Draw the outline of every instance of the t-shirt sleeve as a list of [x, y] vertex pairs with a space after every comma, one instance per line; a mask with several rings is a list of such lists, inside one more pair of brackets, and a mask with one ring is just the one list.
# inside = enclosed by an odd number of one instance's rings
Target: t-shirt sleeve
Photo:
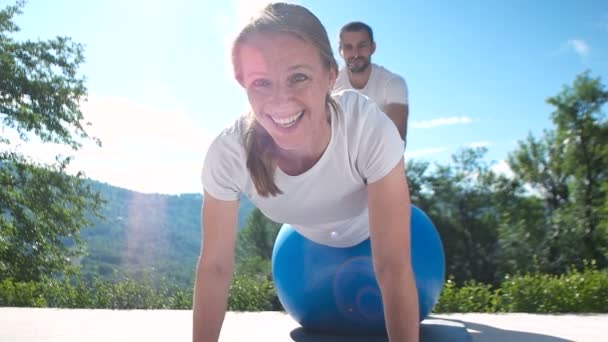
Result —
[[362, 120], [360, 130], [359, 150], [357, 160], [357, 168], [360, 172], [368, 184], [374, 183], [388, 174], [397, 164], [403, 156], [404, 152], [404, 142], [401, 138], [396, 126], [380, 109], [375, 102], [365, 99], [360, 99], [361, 105], [361, 116]]
[[408, 89], [407, 85], [405, 81], [402, 77], [396, 75], [390, 79], [387, 83], [386, 90], [386, 103], [408, 104]]
[[216, 199], [230, 201], [239, 199], [242, 189], [245, 165], [243, 160], [244, 154], [243, 147], [239, 143], [235, 136], [227, 135], [220, 135], [213, 141], [208, 150], [205, 157], [201, 175], [203, 188], [207, 192]]

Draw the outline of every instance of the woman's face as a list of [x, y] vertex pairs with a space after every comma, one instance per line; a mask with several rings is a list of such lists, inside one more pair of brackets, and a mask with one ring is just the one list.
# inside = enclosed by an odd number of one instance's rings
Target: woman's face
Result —
[[330, 132], [327, 118], [326, 97], [332, 88], [336, 78], [336, 71], [325, 67], [322, 62], [318, 48], [294, 35], [283, 33], [269, 33], [265, 34], [255, 34], [239, 47], [239, 55], [237, 61], [240, 65], [242, 74], [242, 83], [247, 92], [248, 98], [257, 120], [266, 130], [278, 146], [284, 150], [309, 151], [323, 141], [328, 141]]

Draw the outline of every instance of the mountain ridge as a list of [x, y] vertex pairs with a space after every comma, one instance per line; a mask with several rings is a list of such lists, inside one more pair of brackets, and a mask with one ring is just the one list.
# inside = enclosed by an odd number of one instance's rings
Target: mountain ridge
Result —
[[[91, 179], [90, 183], [93, 190], [98, 191], [106, 203], [102, 206], [101, 213], [103, 219], [92, 218], [92, 225], [81, 230], [81, 237], [84, 242], [86, 254], [78, 260], [85, 276], [93, 277], [97, 274], [104, 279], [129, 278], [148, 281], [157, 284], [163, 280], [174, 284], [190, 286], [193, 282], [196, 263], [200, 254], [201, 226], [200, 212], [203, 196], [197, 193], [175, 194], [143, 193], [97, 181]], [[243, 229], [254, 206], [247, 198], [243, 197], [239, 206], [237, 230]]]

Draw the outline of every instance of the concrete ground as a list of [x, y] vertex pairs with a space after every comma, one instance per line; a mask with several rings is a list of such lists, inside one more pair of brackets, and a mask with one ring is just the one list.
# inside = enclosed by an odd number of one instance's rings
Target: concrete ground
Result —
[[[149, 342], [172, 341], [191, 341], [192, 311], [150, 310], [90, 310], [11, 308], [0, 308], [0, 342], [74, 342], [78, 341], [95, 342], [144, 341]], [[421, 342], [433, 341], [488, 341], [499, 342], [508, 341], [525, 342], [529, 341], [546, 342], [575, 341], [608, 341], [608, 315], [545, 315], [523, 314], [443, 314], [431, 316], [423, 322], [421, 329]], [[220, 341], [298, 341], [302, 342], [313, 341], [386, 341], [385, 337], [344, 337], [313, 335], [304, 331], [287, 315], [277, 312], [241, 313], [229, 312], [225, 319]]]

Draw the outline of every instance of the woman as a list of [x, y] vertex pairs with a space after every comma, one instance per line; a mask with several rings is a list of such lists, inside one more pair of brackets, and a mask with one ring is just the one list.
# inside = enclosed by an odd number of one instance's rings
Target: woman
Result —
[[289, 223], [302, 235], [316, 242], [339, 248], [356, 245], [367, 238], [371, 239], [373, 265], [382, 296], [387, 332], [391, 341], [417, 341], [419, 328], [418, 302], [410, 254], [410, 205], [403, 160], [403, 143], [395, 126], [373, 102], [353, 91], [330, 95], [337, 73], [337, 67], [325, 29], [316, 17], [304, 7], [292, 4], [277, 3], [269, 5], [242, 30], [233, 45], [232, 58], [235, 77], [247, 93], [252, 110], [219, 135], [209, 148], [203, 168], [204, 202], [202, 212], [204, 231], [201, 256], [197, 268], [194, 302], [193, 336], [197, 342], [218, 340], [227, 305], [228, 290], [234, 268], [234, 255], [238, 202], [240, 195], [247, 196], [266, 216], [277, 222]]

